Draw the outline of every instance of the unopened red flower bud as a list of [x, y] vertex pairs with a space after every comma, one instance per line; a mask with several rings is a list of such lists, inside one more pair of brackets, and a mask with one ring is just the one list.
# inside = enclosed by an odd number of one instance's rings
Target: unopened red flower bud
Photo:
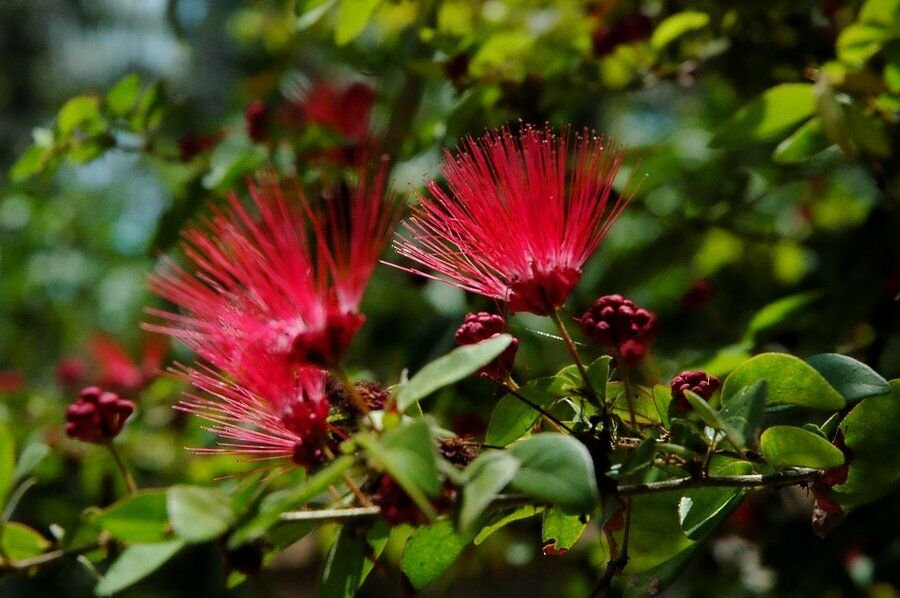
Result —
[[256, 100], [249, 105], [245, 112], [245, 118], [247, 133], [251, 140], [258, 142], [264, 142], [268, 137], [269, 109], [265, 103], [260, 100]]
[[685, 396], [685, 391], [690, 390], [704, 399], [708, 400], [720, 385], [720, 381], [716, 376], [712, 376], [703, 371], [683, 371], [671, 381], [671, 385], [672, 397], [676, 404], [677, 409], [683, 413], [689, 411], [691, 407]]
[[[468, 313], [464, 322], [456, 331], [455, 338], [458, 345], [466, 345], [475, 344], [503, 333], [507, 322], [502, 316], [485, 312]], [[518, 347], [518, 339], [514, 339], [497, 358], [479, 370], [479, 373], [496, 380], [504, 379], [509, 373], [513, 366]]]
[[64, 386], [68, 386], [76, 384], [84, 379], [87, 373], [87, 365], [82, 359], [71, 357], [62, 359], [57, 363], [56, 377], [58, 382]]
[[96, 444], [106, 444], [115, 438], [121, 431], [127, 418], [133, 413], [135, 406], [132, 402], [120, 398], [117, 394], [110, 392], [105, 392], [97, 386], [91, 386], [82, 390], [78, 399], [67, 408], [66, 415], [66, 432], [69, 437]]
[[631, 364], [639, 362], [646, 353], [647, 347], [655, 331], [656, 318], [651, 312], [638, 306], [632, 301], [618, 294], [600, 296], [581, 318], [575, 318], [585, 335], [597, 342], [607, 346], [618, 352], [626, 363]]
[[395, 480], [389, 476], [383, 475], [379, 481], [376, 494], [373, 498], [375, 503], [380, 507], [382, 515], [389, 525], [394, 526], [403, 524], [418, 525], [426, 523], [426, 517], [415, 503]]
[[444, 458], [451, 463], [460, 467], [466, 467], [469, 463], [475, 459], [478, 453], [478, 443], [471, 438], [467, 437], [448, 437], [439, 439], [439, 451]]
[[682, 297], [681, 303], [684, 309], [695, 309], [703, 306], [710, 301], [715, 294], [715, 289], [709, 281], [704, 279], [698, 279], [692, 283], [690, 287]]

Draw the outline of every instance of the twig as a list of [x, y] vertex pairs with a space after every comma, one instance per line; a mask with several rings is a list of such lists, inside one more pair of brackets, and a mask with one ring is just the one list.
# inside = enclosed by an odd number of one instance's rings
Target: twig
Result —
[[112, 441], [109, 441], [106, 445], [117, 466], [126, 484], [129, 494], [134, 495], [137, 491], [137, 486], [132, 476]]

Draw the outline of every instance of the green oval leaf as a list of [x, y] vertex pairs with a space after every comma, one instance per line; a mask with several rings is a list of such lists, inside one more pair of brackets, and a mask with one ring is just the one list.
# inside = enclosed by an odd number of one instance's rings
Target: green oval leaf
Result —
[[890, 382], [891, 394], [863, 399], [844, 419], [840, 425], [847, 446], [853, 454], [846, 483], [834, 488], [835, 495], [839, 503], [851, 507], [871, 502], [900, 488], [900, 453], [897, 449], [897, 441], [900, 436], [900, 380], [894, 380]]
[[773, 152], [773, 160], [778, 163], [785, 164], [801, 163], [829, 147], [831, 143], [825, 134], [820, 118], [812, 118], [779, 144]]
[[319, 586], [319, 597], [324, 598], [350, 598], [355, 595], [362, 580], [363, 568], [366, 561], [365, 548], [365, 539], [362, 535], [355, 533], [352, 527], [343, 526], [338, 534], [327, 555], [321, 572]]
[[95, 593], [99, 596], [108, 596], [129, 587], [155, 571], [169, 560], [185, 545], [181, 539], [167, 542], [135, 545], [127, 548], [117, 560], [111, 566], [95, 589]]
[[338, 45], [344, 45], [354, 40], [364, 30], [376, 8], [381, 4], [382, 0], [341, 0], [338, 15], [338, 20], [335, 32], [335, 40]]
[[[505, 446], [524, 436], [538, 420], [542, 414], [513, 394], [507, 394], [500, 399], [492, 412], [484, 443], [494, 446]], [[531, 381], [517, 390], [520, 395], [533, 404], [545, 410], [549, 408], [557, 398], [550, 390], [556, 381], [556, 378], [541, 378]]]
[[190, 542], [204, 542], [222, 535], [234, 521], [230, 497], [219, 489], [194, 486], [178, 485], [170, 488], [167, 494], [167, 505], [168, 515], [175, 533], [180, 537]]
[[441, 520], [431, 525], [417, 528], [408, 541], [401, 559], [401, 567], [415, 589], [420, 590], [439, 577], [456, 559], [463, 550], [471, 541], [471, 536], [458, 534], [449, 520]]
[[486, 451], [477, 457], [465, 470], [466, 482], [462, 492], [462, 502], [459, 515], [459, 528], [465, 531], [469, 531], [490, 503], [507, 485], [514, 477], [519, 468], [519, 460], [508, 453], [501, 451]]
[[766, 430], [761, 436], [760, 449], [763, 456], [769, 464], [778, 467], [806, 467], [818, 469], [828, 469], [840, 466], [844, 463], [844, 455], [840, 450], [827, 440], [816, 434], [803, 429], [791, 426], [775, 426]]
[[589, 513], [594, 511], [599, 499], [592, 459], [585, 446], [571, 437], [556, 433], [543, 433], [524, 440], [513, 446], [509, 451], [522, 462], [519, 469], [512, 481], [512, 485], [520, 491], [534, 498], [559, 506], [567, 511], [577, 513]]
[[786, 83], [771, 88], [739, 110], [734, 116], [719, 129], [712, 141], [713, 146], [734, 145], [750, 141], [764, 141], [783, 133], [812, 116], [816, 110], [816, 102], [813, 83]]
[[848, 401], [852, 401], [868, 397], [882, 395], [889, 393], [891, 388], [887, 381], [867, 365], [847, 356], [833, 353], [814, 355], [805, 361], [815, 369]]
[[166, 499], [166, 490], [144, 490], [120, 500], [93, 516], [92, 521], [118, 539], [130, 542], [143, 543], [162, 542], [170, 537]]
[[41, 555], [51, 546], [51, 542], [37, 531], [23, 524], [16, 522], [10, 522], [2, 527], [2, 545], [4, 553], [13, 560], [27, 559]]
[[414, 403], [443, 387], [463, 379], [474, 373], [500, 355], [513, 340], [509, 334], [502, 334], [473, 345], [469, 345], [457, 348], [425, 366], [405, 385], [401, 388], [397, 396], [398, 409], [402, 412]]
[[542, 539], [545, 554], [562, 554], [566, 552], [579, 540], [587, 526], [588, 517], [583, 515], [574, 515], [568, 514], [557, 508], [549, 508], [544, 513], [542, 524]]
[[766, 380], [768, 387], [767, 404], [795, 404], [813, 408], [831, 410], [841, 409], [845, 404], [844, 398], [813, 367], [794, 356], [778, 353], [763, 353], [747, 361], [734, 370], [724, 383], [722, 398], [723, 404], [727, 405], [741, 389], [761, 380]]
[[672, 15], [666, 18], [657, 26], [652, 35], [650, 42], [653, 47], [657, 49], [661, 49], [676, 39], [692, 31], [701, 29], [709, 24], [710, 18], [708, 14], [696, 11], [684, 11]]

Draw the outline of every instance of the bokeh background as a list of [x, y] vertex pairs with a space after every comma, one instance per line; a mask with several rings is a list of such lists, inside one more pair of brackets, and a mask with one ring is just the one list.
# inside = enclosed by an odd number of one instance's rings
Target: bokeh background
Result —
[[[144, 307], [155, 304], [144, 284], [160, 253], [177, 254], [178, 231], [264, 166], [313, 182], [362, 154], [390, 153], [393, 186], [411, 202], [425, 177], [437, 177], [441, 153], [467, 134], [518, 121], [591, 128], [609, 134], [629, 149], [620, 191], [631, 174], [642, 183], [636, 197], [591, 263], [568, 306], [576, 314], [599, 294], [622, 292], [660, 316], [660, 333], [642, 376], [661, 383], [689, 365], [722, 374], [754, 352], [785, 349], [801, 356], [836, 350], [868, 363], [888, 379], [900, 376], [900, 219], [897, 202], [900, 195], [900, 4], [887, 0], [655, 1], [423, 0], [40, 0], [0, 2], [0, 417], [14, 429], [20, 447], [39, 442], [53, 449], [37, 470], [38, 481], [14, 516], [48, 534], [48, 521], [77, 534], [85, 507], [108, 504], [122, 489], [102, 449], [71, 443], [63, 433], [63, 411], [82, 385], [100, 382], [137, 400], [139, 411], [123, 434], [123, 447], [143, 486], [206, 481], [241, 469], [229, 460], [193, 457], [182, 448], [210, 442], [195, 423], [170, 409], [181, 389], [157, 370], [187, 353], [140, 331]], [[900, 507], [895, 495], [852, 514], [824, 541], [809, 531], [810, 497], [797, 489], [757, 494], [740, 509], [670, 592], [675, 596], [814, 595], [895, 595], [900, 583]], [[454, 329], [467, 311], [492, 307], [455, 289], [380, 267], [365, 299], [366, 322], [350, 358], [358, 374], [391, 383], [452, 347]], [[542, 556], [538, 528], [526, 522], [497, 534], [464, 558], [428, 592], [434, 595], [584, 595], [598, 573], [589, 537], [564, 557]], [[126, 595], [312, 595], [326, 533], [302, 539], [255, 579], [226, 590], [226, 572], [215, 546], [193, 547]], [[447, 426], [478, 433], [493, 404], [491, 388], [477, 380], [440, 395], [431, 405]], [[517, 367], [527, 376], [554, 372], [564, 360], [562, 347], [540, 336], [548, 324], [525, 314], [510, 323], [523, 342]], [[72, 563], [34, 579], [0, 580], [3, 595], [88, 595], [94, 581], [89, 570]], [[363, 589], [370, 595], [396, 595], [401, 584], [389, 557]], [[323, 88], [333, 94], [310, 107]]]

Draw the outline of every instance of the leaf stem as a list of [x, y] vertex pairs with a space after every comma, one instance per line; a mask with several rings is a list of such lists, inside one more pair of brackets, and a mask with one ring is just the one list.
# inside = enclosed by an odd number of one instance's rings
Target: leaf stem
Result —
[[578, 369], [583, 380], [584, 386], [588, 393], [590, 399], [601, 411], [605, 416], [606, 410], [606, 406], [601, 400], [592, 385], [585, 365], [581, 358], [576, 346], [559, 314], [560, 310], [558, 309], [551, 313], [550, 317], [558, 329], [563, 340]]
[[109, 441], [106, 445], [117, 467], [123, 478], [130, 495], [134, 495], [137, 491], [137, 486], [134, 479], [123, 460], [119, 452], [112, 441]]
[[511, 380], [496, 382], [510, 394], [539, 413], [560, 431], [566, 430], [569, 434], [574, 434], [573, 430], [555, 416], [538, 405], [529, 400], [519, 392]]

